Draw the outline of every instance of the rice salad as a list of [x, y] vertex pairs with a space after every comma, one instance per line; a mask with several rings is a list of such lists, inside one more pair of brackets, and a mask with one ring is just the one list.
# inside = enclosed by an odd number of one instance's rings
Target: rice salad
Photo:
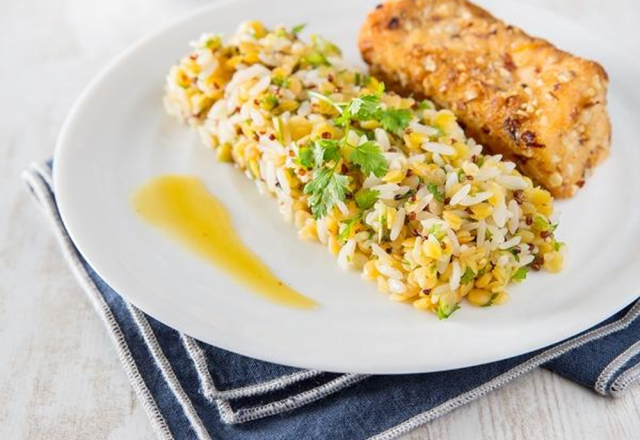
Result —
[[243, 23], [227, 41], [219, 35], [203, 35], [193, 46], [193, 52], [171, 68], [166, 84], [165, 105], [168, 112], [196, 129], [207, 146], [215, 149], [218, 159], [233, 164], [253, 180], [262, 193], [275, 195], [285, 219], [294, 223], [301, 239], [319, 241], [335, 254], [341, 267], [360, 270], [363, 277], [376, 282], [379, 290], [394, 300], [412, 304], [416, 309], [434, 312], [441, 319], [448, 318], [465, 299], [476, 307], [505, 303], [510, 283], [524, 281], [529, 270], [560, 271], [564, 260], [564, 246], [554, 238], [553, 200], [550, 194], [517, 171], [513, 162], [503, 161], [501, 156], [484, 154], [482, 146], [466, 136], [450, 110], [436, 108], [429, 100], [420, 101], [385, 91], [384, 84], [346, 64], [337, 46], [314, 34], [307, 43], [298, 36], [303, 27], [266, 29], [259, 21]]

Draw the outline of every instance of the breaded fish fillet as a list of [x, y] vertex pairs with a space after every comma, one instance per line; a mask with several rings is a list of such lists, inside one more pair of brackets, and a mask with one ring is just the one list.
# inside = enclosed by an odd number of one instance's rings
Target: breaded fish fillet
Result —
[[464, 0], [396, 0], [379, 5], [369, 16], [360, 32], [359, 45], [364, 59], [372, 67], [372, 72], [398, 91], [430, 98], [438, 105], [453, 110], [465, 126], [467, 133], [490, 150], [516, 162], [524, 173], [547, 188], [556, 197], [570, 197], [583, 185], [591, 170], [607, 156], [610, 147], [611, 129], [606, 107], [607, 74], [599, 64], [572, 55], [558, 49], [545, 40], [532, 37], [522, 31], [495, 18], [484, 10]]

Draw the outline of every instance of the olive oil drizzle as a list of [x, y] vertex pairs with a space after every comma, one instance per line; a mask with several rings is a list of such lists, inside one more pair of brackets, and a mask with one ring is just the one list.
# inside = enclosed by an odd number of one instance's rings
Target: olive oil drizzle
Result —
[[175, 175], [168, 175], [156, 178], [141, 187], [133, 196], [133, 205], [137, 213], [143, 220], [186, 246], [211, 263], [222, 269], [236, 280], [264, 298], [277, 303], [295, 308], [308, 309], [318, 307], [316, 302], [292, 289], [276, 277], [271, 271], [241, 240], [234, 228], [229, 214], [221, 202], [211, 195], [201, 180], [194, 177]]

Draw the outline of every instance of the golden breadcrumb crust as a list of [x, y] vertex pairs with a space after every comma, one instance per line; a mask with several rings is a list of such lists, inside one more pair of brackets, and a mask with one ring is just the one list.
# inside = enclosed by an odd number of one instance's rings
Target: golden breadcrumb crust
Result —
[[396, 0], [380, 5], [368, 17], [360, 33], [359, 44], [364, 59], [372, 67], [372, 72], [398, 91], [432, 99], [438, 105], [454, 111], [470, 136], [493, 152], [516, 162], [524, 173], [545, 187], [556, 197], [570, 197], [583, 185], [591, 170], [607, 156], [610, 146], [611, 128], [606, 106], [607, 74], [598, 63], [577, 57], [558, 49], [547, 41], [529, 36], [524, 32], [497, 19], [484, 10], [464, 0]]

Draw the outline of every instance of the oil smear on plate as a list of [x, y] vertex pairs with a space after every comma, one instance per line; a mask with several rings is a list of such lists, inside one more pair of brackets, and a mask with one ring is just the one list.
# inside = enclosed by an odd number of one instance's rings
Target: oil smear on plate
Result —
[[271, 301], [294, 308], [309, 309], [317, 307], [316, 302], [289, 287], [272, 274], [270, 270], [242, 241], [234, 229], [229, 214], [220, 201], [210, 194], [201, 180], [194, 177], [174, 175], [169, 175], [156, 178], [141, 187], [133, 196], [133, 204], [136, 211], [142, 219], [185, 245], [207, 260], [223, 270], [256, 293]]

